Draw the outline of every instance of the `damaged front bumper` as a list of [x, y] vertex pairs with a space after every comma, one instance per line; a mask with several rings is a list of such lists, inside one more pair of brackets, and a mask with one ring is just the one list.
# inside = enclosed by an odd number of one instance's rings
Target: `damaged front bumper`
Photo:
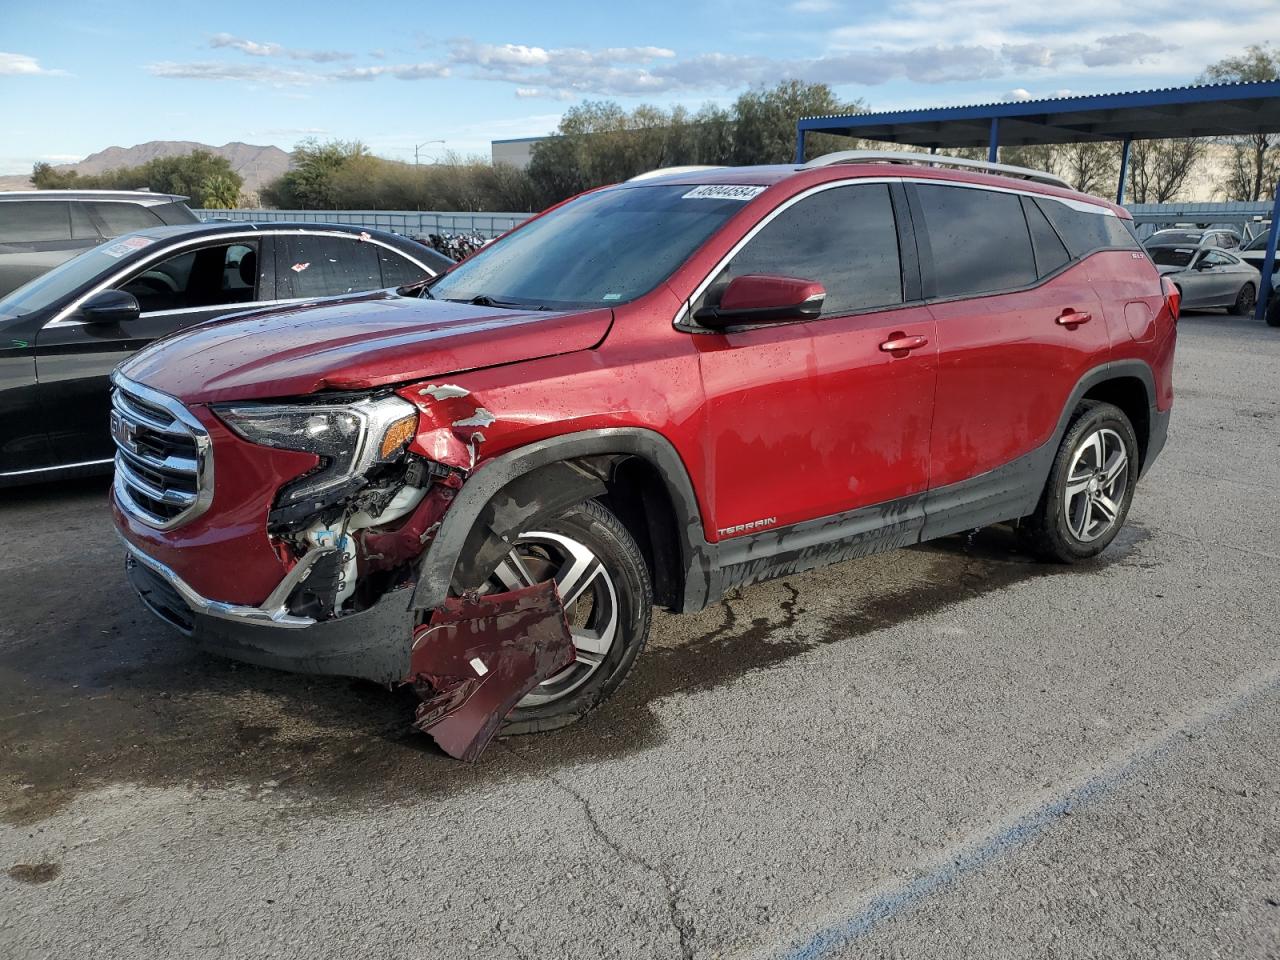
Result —
[[318, 621], [289, 614], [283, 602], [308, 573], [295, 567], [261, 608], [227, 604], [201, 597], [172, 570], [128, 544], [125, 572], [143, 603], [160, 618], [190, 636], [201, 649], [233, 659], [292, 672], [358, 677], [385, 684], [411, 683], [421, 698], [414, 726], [432, 735], [445, 753], [468, 762], [477, 760], [512, 709], [534, 688], [573, 662], [575, 651], [562, 603], [552, 580], [498, 595], [451, 597], [424, 619], [413, 607], [413, 584], [389, 590], [373, 607], [335, 619]]
[[407, 587], [390, 591], [368, 609], [325, 621], [291, 615], [284, 603], [315, 562], [296, 565], [261, 607], [230, 604], [202, 597], [170, 569], [128, 543], [125, 572], [141, 600], [154, 614], [190, 637], [203, 650], [237, 660], [292, 672], [358, 677], [387, 685], [411, 681], [409, 655], [415, 617], [411, 609], [412, 589]]

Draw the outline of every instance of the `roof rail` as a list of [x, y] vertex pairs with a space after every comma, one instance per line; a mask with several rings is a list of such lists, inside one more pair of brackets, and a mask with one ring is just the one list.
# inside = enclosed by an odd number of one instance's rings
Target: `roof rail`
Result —
[[804, 168], [816, 168], [846, 163], [882, 162], [889, 163], [916, 164], [973, 169], [1000, 175], [1022, 178], [1072, 190], [1072, 186], [1061, 178], [1049, 173], [1024, 167], [943, 155], [909, 152], [862, 150], [846, 150], [823, 155], [802, 164]]
[[719, 169], [724, 169], [724, 165], [682, 165], [656, 169], [639, 174], [630, 178], [626, 182], [642, 181], [662, 176], [705, 171]]

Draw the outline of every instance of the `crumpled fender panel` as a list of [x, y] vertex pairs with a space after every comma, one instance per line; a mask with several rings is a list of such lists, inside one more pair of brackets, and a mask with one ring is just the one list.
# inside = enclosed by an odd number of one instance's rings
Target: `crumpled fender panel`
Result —
[[452, 757], [470, 762], [477, 760], [514, 706], [539, 684], [569, 666], [575, 659], [575, 649], [554, 580], [506, 593], [450, 597], [434, 611], [428, 623], [415, 630], [411, 654], [411, 679], [422, 700], [413, 726], [432, 735], [439, 746]]

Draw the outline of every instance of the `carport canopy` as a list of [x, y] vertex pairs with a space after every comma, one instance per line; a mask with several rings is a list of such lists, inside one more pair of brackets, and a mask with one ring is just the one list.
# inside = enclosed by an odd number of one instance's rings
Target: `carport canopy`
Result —
[[[1116, 202], [1122, 202], [1126, 183], [1131, 143], [1135, 140], [1154, 140], [1189, 137], [1206, 138], [1280, 132], [1280, 81], [1259, 81], [959, 106], [800, 118], [797, 123], [796, 163], [803, 163], [806, 133], [819, 132], [927, 148], [936, 153], [965, 147], [987, 147], [990, 162], [996, 162], [999, 147], [1115, 141], [1123, 144]], [[1277, 184], [1257, 314], [1261, 317], [1266, 309], [1280, 226], [1280, 188]]]

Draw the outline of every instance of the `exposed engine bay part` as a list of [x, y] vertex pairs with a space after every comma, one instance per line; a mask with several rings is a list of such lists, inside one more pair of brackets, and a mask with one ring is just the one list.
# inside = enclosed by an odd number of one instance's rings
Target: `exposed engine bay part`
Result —
[[444, 752], [462, 761], [475, 762], [492, 740], [510, 710], [534, 688], [573, 663], [576, 655], [565, 613], [553, 580], [505, 593], [448, 598], [414, 634], [411, 656], [412, 683], [422, 700], [413, 726], [431, 735]]

